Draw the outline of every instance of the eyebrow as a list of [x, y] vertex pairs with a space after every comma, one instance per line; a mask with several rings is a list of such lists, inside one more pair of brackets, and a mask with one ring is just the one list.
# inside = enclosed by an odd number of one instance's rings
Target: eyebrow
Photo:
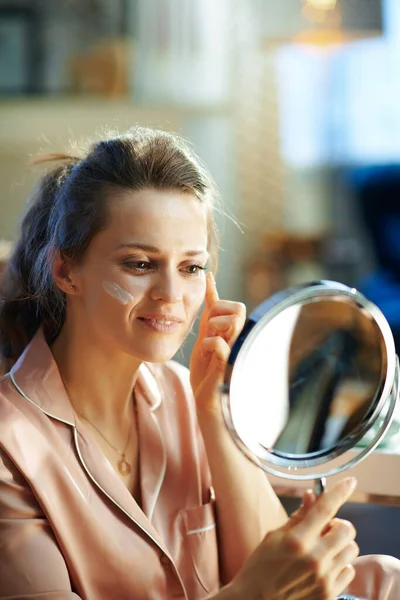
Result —
[[[135, 249], [139, 249], [145, 252], [152, 253], [156, 253], [160, 254], [161, 250], [158, 247], [151, 245], [139, 243], [124, 243], [119, 245], [117, 249], [122, 249], [126, 248]], [[195, 250], [186, 250], [181, 253], [187, 256], [192, 256], [205, 255], [209, 256], [209, 254], [206, 250], [198, 249], [199, 250], [193, 249]]]

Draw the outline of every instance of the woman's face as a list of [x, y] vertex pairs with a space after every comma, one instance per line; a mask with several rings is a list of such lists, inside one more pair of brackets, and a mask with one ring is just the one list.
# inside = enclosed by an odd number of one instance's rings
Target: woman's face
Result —
[[207, 221], [205, 208], [194, 195], [171, 191], [159, 191], [147, 189], [136, 192], [126, 192], [119, 198], [110, 203], [108, 227], [93, 238], [81, 265], [70, 273], [77, 292], [69, 298], [68, 317], [76, 315], [80, 324], [95, 341], [135, 357], [141, 361], [158, 362], [169, 360], [177, 351], [188, 334], [204, 298], [206, 285], [204, 270], [208, 259], [207, 244]]

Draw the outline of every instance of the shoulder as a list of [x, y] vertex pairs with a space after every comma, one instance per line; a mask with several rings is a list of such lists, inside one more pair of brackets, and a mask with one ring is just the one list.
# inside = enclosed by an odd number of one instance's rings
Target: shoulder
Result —
[[[8, 374], [0, 377], [0, 497], [2, 494], [1, 489], [5, 481], [9, 483], [16, 478], [16, 468], [14, 464], [14, 459], [18, 452], [23, 453], [26, 447], [30, 424], [29, 417], [30, 406], [25, 406], [19, 402], [18, 394], [15, 393]], [[32, 452], [32, 447], [28, 451]]]
[[31, 453], [33, 448], [49, 451], [54, 447], [54, 443], [57, 438], [57, 425], [32, 401], [22, 395], [14, 386], [9, 375], [0, 377], [0, 446], [9, 456], [14, 458], [20, 456], [22, 465], [28, 458], [31, 465], [34, 460], [39, 460], [39, 451]]
[[19, 412], [17, 404], [14, 400], [16, 395], [11, 382], [9, 374], [0, 376], [0, 430], [1, 430], [10, 425], [10, 421], [18, 417]]

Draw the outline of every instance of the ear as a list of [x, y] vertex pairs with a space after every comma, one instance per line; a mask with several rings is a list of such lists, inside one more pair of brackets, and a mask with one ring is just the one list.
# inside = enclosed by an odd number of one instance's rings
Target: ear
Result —
[[76, 284], [74, 272], [71, 264], [58, 250], [54, 259], [52, 273], [55, 282], [58, 288], [66, 294], [73, 295], [77, 293], [78, 288]]

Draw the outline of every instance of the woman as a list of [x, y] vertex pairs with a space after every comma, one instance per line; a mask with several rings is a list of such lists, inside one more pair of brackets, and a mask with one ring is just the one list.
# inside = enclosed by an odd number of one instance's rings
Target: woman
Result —
[[[334, 598], [355, 577], [352, 564], [358, 553], [353, 526], [333, 517], [351, 494], [355, 481], [346, 479], [316, 502], [306, 495], [302, 510], [289, 520], [263, 473], [240, 454], [226, 431], [219, 409], [218, 389], [229, 351], [244, 323], [245, 311], [242, 304], [219, 300], [211, 271], [206, 277], [205, 268], [215, 269], [217, 238], [213, 214], [215, 191], [207, 173], [180, 139], [167, 133], [138, 128], [124, 135], [97, 143], [83, 157], [49, 156], [60, 163], [42, 181], [22, 224], [21, 235], [9, 264], [0, 317], [0, 344], [9, 372], [0, 380], [0, 598], [126, 600], [209, 597], [219, 600]], [[191, 359], [190, 372], [170, 360], [187, 336], [204, 299], [205, 306]]]

